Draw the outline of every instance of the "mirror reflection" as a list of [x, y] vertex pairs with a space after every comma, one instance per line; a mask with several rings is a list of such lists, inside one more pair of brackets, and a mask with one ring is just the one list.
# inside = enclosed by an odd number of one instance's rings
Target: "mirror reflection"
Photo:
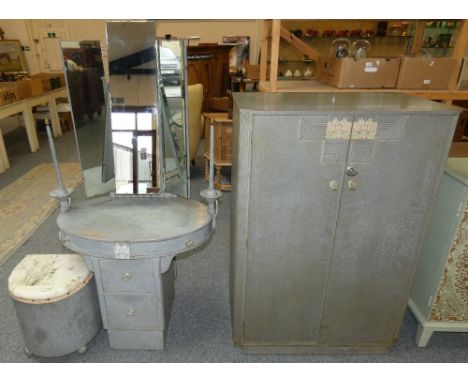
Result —
[[169, 192], [188, 197], [189, 187], [187, 166], [186, 107], [183, 95], [185, 94], [184, 59], [184, 42], [171, 39], [162, 41], [156, 38], [156, 22], [126, 21], [128, 22], [108, 22], [107, 29], [109, 64], [109, 85], [111, 97], [111, 107], [112, 135], [115, 170], [116, 193], [135, 194]]
[[181, 68], [185, 68], [186, 42], [183, 40], [169, 39], [157, 39], [158, 67], [159, 72], [158, 85], [162, 126], [164, 167], [166, 191], [187, 197], [190, 195], [187, 150], [187, 124], [188, 114], [185, 96], [187, 93], [185, 71]]
[[75, 131], [82, 170], [84, 175], [86, 192], [88, 197], [109, 193], [115, 190], [113, 175], [114, 171], [113, 165], [112, 150], [105, 150], [106, 143], [110, 138], [106, 133], [106, 125], [110, 124], [106, 102], [104, 71], [100, 41], [62, 41], [61, 43], [65, 74], [71, 106]]
[[108, 22], [107, 27], [109, 66], [109, 84], [111, 99], [112, 138], [114, 155], [116, 192], [121, 194], [158, 193], [161, 188], [157, 144], [157, 110], [156, 73], [155, 22]]

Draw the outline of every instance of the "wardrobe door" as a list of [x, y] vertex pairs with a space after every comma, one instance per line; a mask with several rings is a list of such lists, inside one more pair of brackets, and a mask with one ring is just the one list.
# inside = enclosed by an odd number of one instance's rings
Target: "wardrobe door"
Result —
[[411, 278], [419, 250], [419, 245], [428, 206], [432, 199], [437, 181], [441, 171], [442, 161], [446, 159], [451, 130], [446, 127], [454, 123], [454, 118], [427, 114], [419, 115], [378, 114], [374, 115], [356, 115], [354, 120], [343, 193], [339, 212], [333, 253], [319, 341], [324, 344], [391, 345], [398, 335], [399, 326], [407, 304]]
[[[252, 132], [248, 143], [250, 147], [250, 174], [241, 174], [250, 178], [247, 237], [247, 251], [245, 273], [244, 344], [295, 345], [316, 343], [320, 324], [325, 285], [332, 247], [351, 126], [350, 115], [298, 115], [270, 113], [268, 115], [254, 114]], [[342, 125], [340, 140], [334, 128], [338, 129]]]

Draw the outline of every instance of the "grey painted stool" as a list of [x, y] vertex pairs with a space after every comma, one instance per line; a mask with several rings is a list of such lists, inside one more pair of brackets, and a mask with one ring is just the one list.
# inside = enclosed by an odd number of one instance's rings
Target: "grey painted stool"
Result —
[[27, 255], [15, 268], [10, 275], [8, 282], [9, 291], [14, 303], [15, 311], [23, 333], [26, 354], [31, 354], [44, 357], [58, 357], [77, 351], [81, 353], [87, 350], [86, 345], [97, 333], [101, 325], [101, 318], [95, 283], [93, 274], [87, 267], [81, 256], [74, 254], [60, 254], [58, 255]]

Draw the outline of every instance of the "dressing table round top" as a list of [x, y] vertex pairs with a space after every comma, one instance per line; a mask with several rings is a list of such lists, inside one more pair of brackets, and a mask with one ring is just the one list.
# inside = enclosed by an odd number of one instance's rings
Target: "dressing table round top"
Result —
[[61, 239], [65, 246], [80, 253], [103, 257], [124, 258], [131, 258], [161, 256], [182, 252], [195, 247], [206, 241], [211, 232], [211, 218], [206, 205], [194, 200], [175, 197], [122, 197], [101, 197], [72, 205], [69, 210], [60, 214], [57, 223], [60, 229]]

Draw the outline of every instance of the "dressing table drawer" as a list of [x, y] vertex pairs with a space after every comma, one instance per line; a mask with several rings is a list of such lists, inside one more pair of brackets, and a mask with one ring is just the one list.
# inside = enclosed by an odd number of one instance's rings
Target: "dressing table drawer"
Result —
[[99, 265], [102, 281], [102, 287], [104, 292], [153, 292], [155, 289], [155, 264], [154, 260], [125, 260], [99, 259]]
[[105, 302], [107, 313], [109, 329], [135, 329], [158, 330], [164, 329], [164, 325], [155, 295], [105, 295]]

